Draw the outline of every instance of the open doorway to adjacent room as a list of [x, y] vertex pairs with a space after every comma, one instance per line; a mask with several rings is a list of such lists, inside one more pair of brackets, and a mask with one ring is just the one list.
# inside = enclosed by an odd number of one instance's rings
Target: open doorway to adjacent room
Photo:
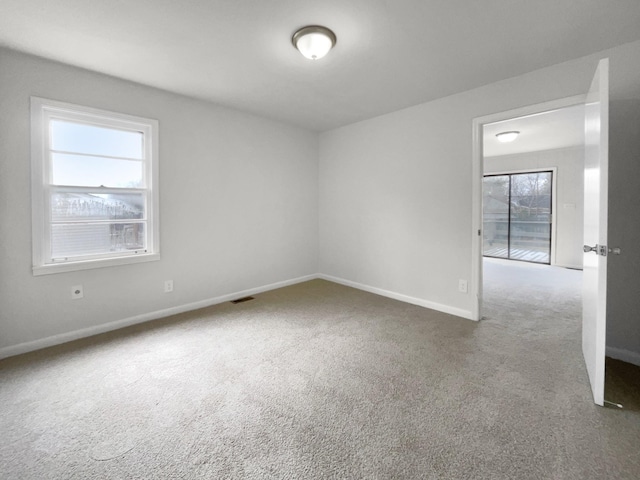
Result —
[[511, 328], [554, 332], [558, 338], [572, 338], [581, 319], [582, 299], [584, 144], [585, 111], [583, 102], [543, 109], [521, 115], [505, 116], [482, 124], [481, 194], [482, 202], [482, 224], [479, 253], [482, 257], [482, 278], [483, 318], [507, 323]]
[[[483, 190], [482, 194], [483, 218], [483, 256], [531, 262], [577, 269], [582, 269], [584, 132], [584, 104], [570, 106], [485, 124], [483, 128]], [[507, 142], [501, 140], [506, 132], [512, 133]]]
[[[584, 192], [584, 140], [585, 108], [583, 102], [576, 101], [569, 105], [543, 109], [521, 115], [505, 116], [482, 124], [481, 194], [482, 202], [482, 224], [479, 253], [482, 257], [482, 289], [484, 305], [483, 316], [526, 325], [526, 329], [557, 330], [557, 336], [570, 338], [581, 317], [582, 284]], [[563, 319], [570, 326], [565, 332], [561, 327]], [[522, 313], [518, 315], [504, 315], [506, 311]]]
[[[535, 267], [571, 269], [581, 275], [583, 255], [585, 96], [579, 95], [476, 118], [473, 122], [473, 207], [472, 294], [477, 297], [472, 316], [478, 320], [485, 317], [485, 266], [489, 261]], [[522, 298], [526, 293], [526, 289], [520, 292]]]
[[[478, 280], [478, 318], [529, 337], [548, 358], [562, 362], [562, 350], [579, 347], [582, 310], [583, 210], [585, 97], [573, 97], [474, 120], [474, 155], [475, 187], [477, 239], [474, 245]], [[502, 133], [510, 132], [511, 141], [501, 141]], [[578, 364], [565, 366], [569, 372], [583, 367]], [[582, 361], [578, 352], [573, 358]]]

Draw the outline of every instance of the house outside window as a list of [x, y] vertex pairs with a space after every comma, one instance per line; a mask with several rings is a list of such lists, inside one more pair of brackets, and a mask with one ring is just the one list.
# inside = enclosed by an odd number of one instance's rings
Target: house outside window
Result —
[[32, 210], [33, 232], [33, 274], [37, 275], [125, 264], [159, 259], [157, 121], [34, 97], [31, 97], [32, 145]]

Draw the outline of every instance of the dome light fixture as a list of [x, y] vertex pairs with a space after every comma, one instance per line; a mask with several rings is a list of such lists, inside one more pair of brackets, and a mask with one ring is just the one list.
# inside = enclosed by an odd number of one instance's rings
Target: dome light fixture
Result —
[[512, 142], [520, 135], [520, 132], [516, 131], [517, 130], [513, 130], [509, 132], [502, 132], [497, 134], [496, 137], [497, 138], [499, 142], [505, 143]]
[[507, 132], [503, 132], [496, 134], [497, 140], [503, 143], [506, 143], [514, 141], [518, 136], [521, 133], [518, 131], [505, 131]]
[[295, 32], [292, 38], [292, 43], [300, 52], [304, 56], [309, 59], [314, 60], [320, 59], [326, 55], [336, 43], [336, 35], [328, 28], [321, 26], [314, 25], [304, 27]]

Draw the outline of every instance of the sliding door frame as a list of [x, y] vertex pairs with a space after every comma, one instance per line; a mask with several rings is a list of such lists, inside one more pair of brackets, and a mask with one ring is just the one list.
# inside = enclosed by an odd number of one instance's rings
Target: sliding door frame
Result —
[[[482, 179], [488, 176], [493, 176], [516, 175], [522, 174], [550, 172], [552, 184], [551, 195], [551, 224], [549, 256], [549, 265], [556, 265], [556, 236], [557, 230], [556, 225], [557, 213], [557, 167], [553, 167], [544, 167], [527, 169], [505, 170], [506, 171], [499, 170], [495, 172], [487, 173], [483, 173]], [[508, 249], [510, 252], [510, 227], [511, 219], [509, 210], [509, 240]], [[484, 241], [482, 247], [482, 255], [484, 258]], [[510, 185], [509, 200], [511, 200], [511, 183]], [[536, 262], [529, 262], [544, 265], [547, 263]], [[486, 256], [489, 258], [505, 258], [503, 257], [496, 257]], [[523, 261], [527, 262], [526, 260], [516, 260], [514, 261]], [[512, 260], [510, 257], [506, 259]]]

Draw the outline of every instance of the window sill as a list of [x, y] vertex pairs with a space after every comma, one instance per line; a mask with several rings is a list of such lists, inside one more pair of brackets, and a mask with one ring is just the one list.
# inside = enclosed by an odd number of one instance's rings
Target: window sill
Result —
[[100, 268], [138, 263], [154, 261], [160, 260], [160, 253], [149, 253], [132, 256], [113, 258], [89, 260], [45, 265], [33, 266], [33, 275], [36, 276], [59, 273]]

